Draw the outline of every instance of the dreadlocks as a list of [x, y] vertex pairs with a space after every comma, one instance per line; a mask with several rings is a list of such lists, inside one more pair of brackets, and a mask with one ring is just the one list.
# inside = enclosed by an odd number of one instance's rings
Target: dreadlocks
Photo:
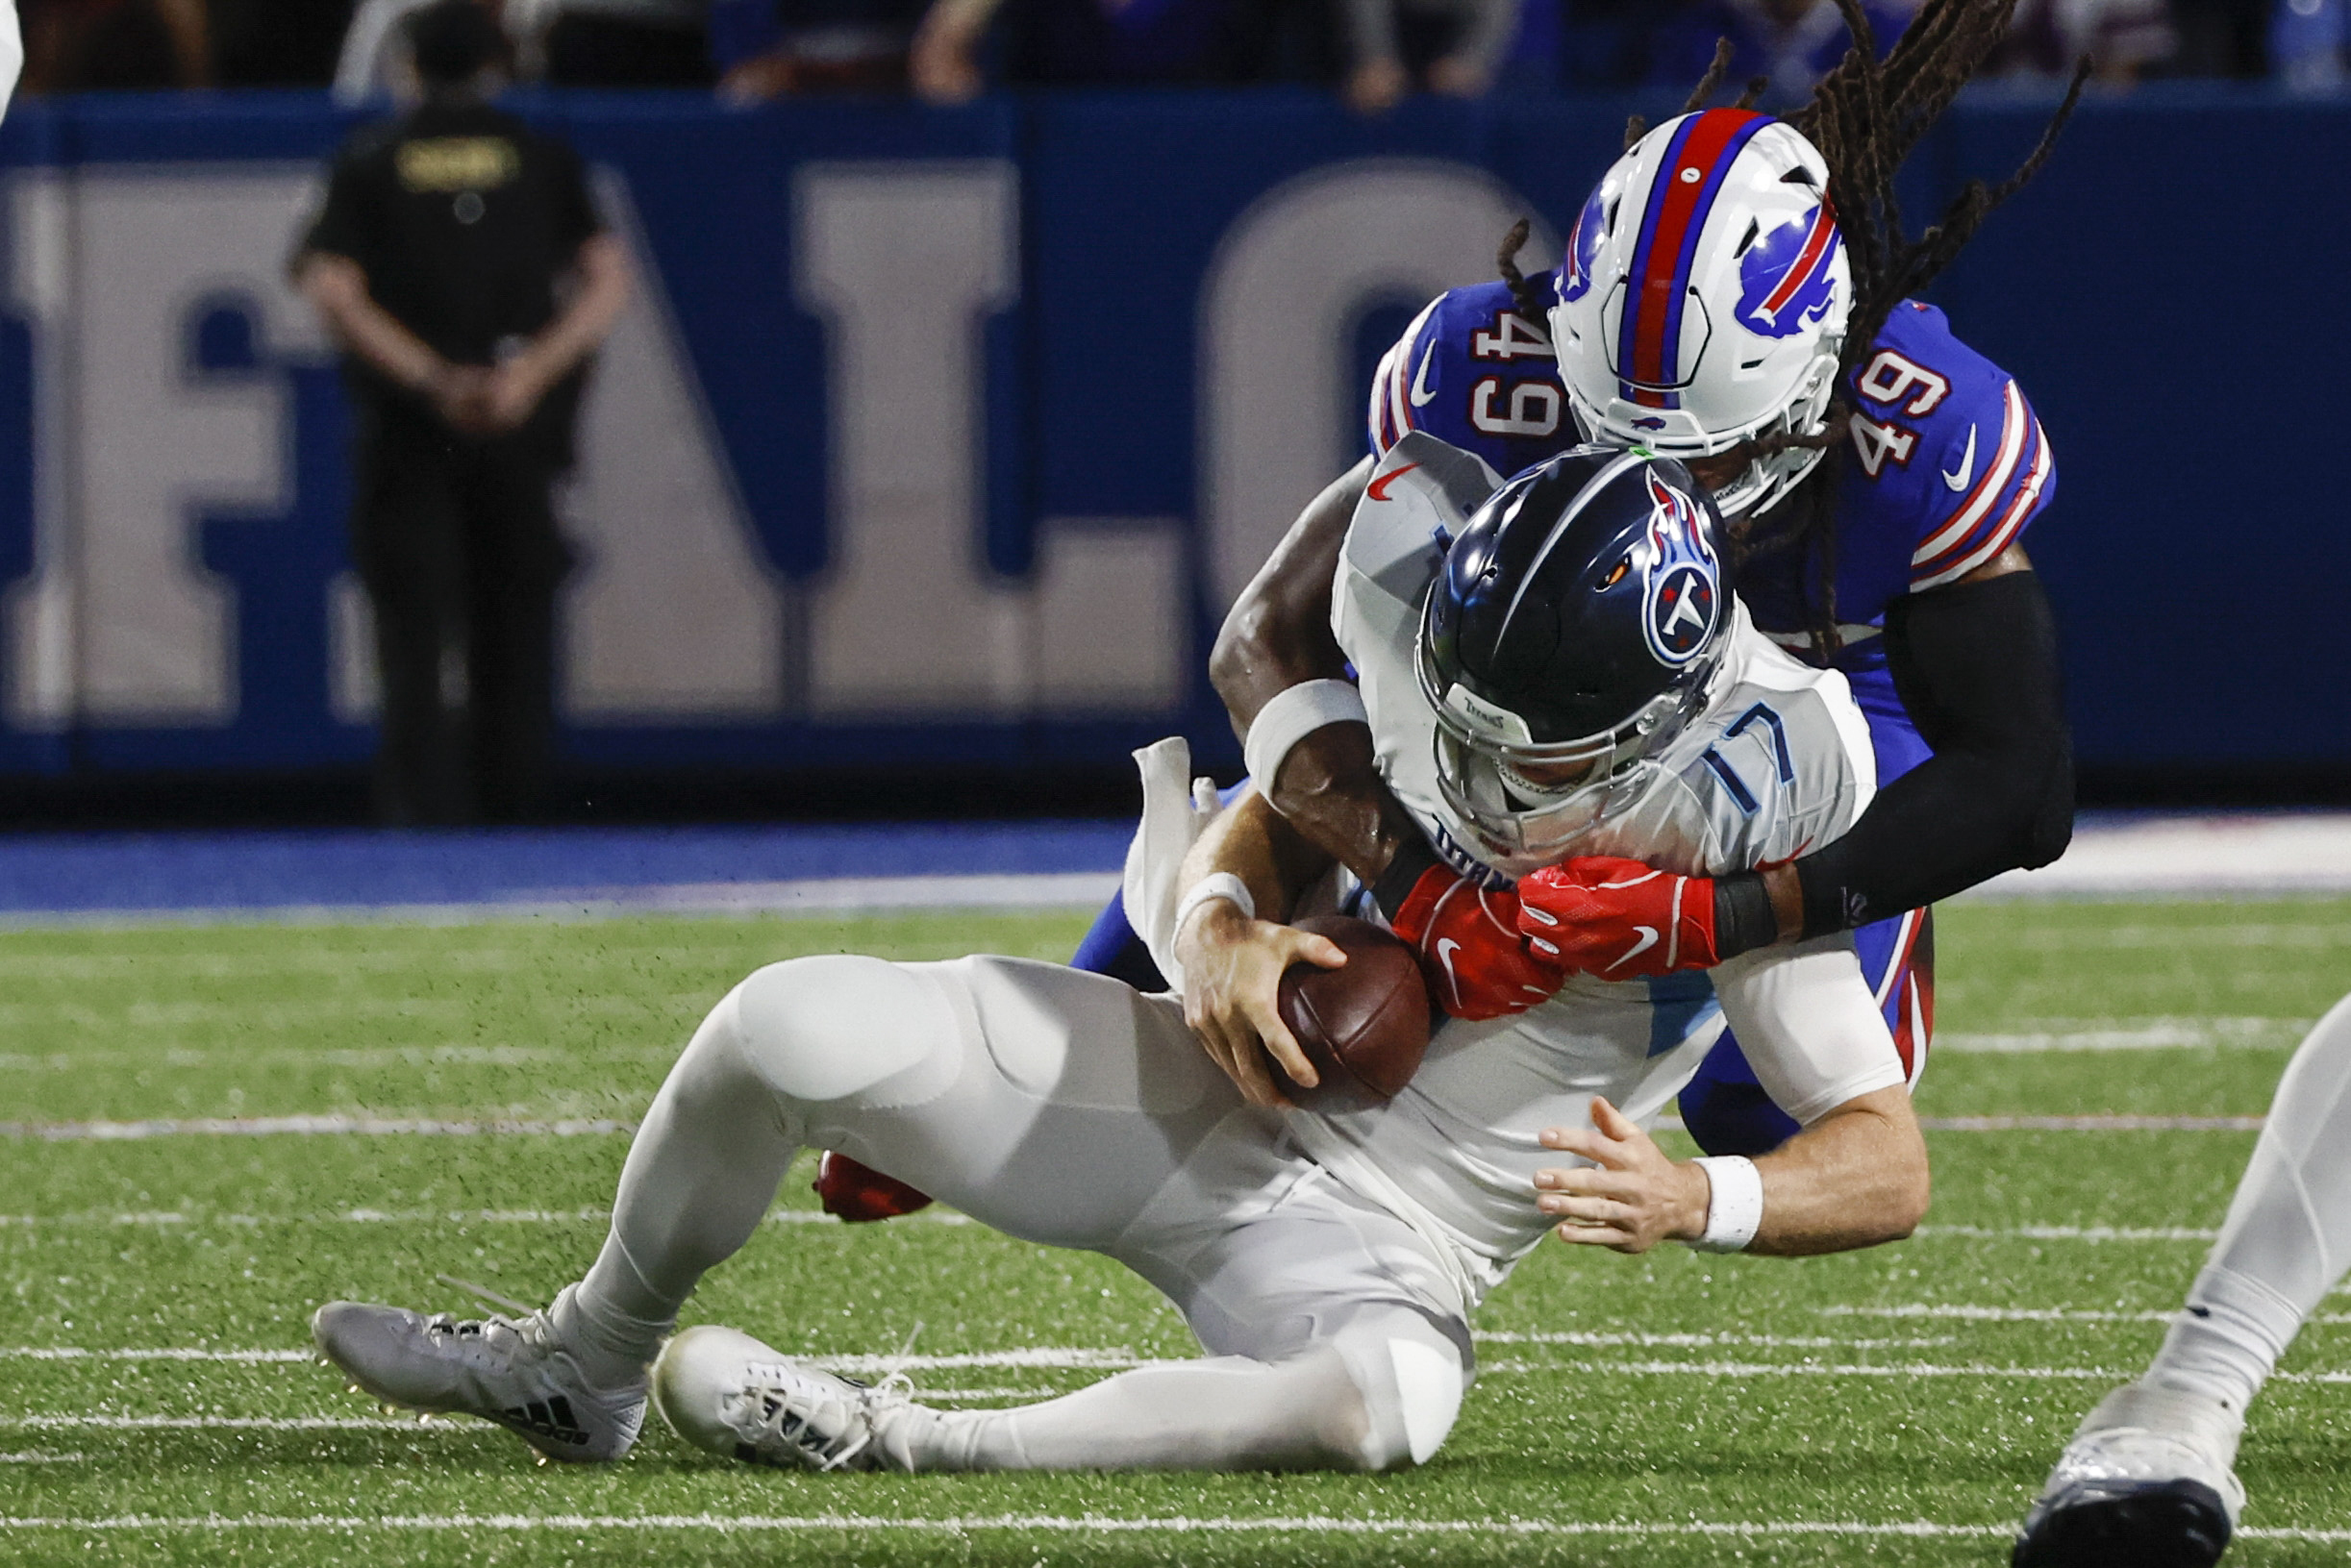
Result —
[[[2079, 100], [2090, 62], [2080, 62], [2064, 98], [2030, 156], [1999, 186], [1971, 180], [1935, 224], [1913, 240], [1905, 235], [1894, 187], [1900, 165], [2006, 34], [2014, 0], [1927, 0], [1884, 60], [1878, 59], [1872, 28], [1858, 0], [1836, 0], [1853, 40], [1844, 58], [1816, 87], [1811, 102], [1785, 118], [1818, 149], [1830, 171], [1829, 191], [1851, 267], [1853, 295], [1833, 400], [1822, 430], [1806, 436], [1781, 431], [1743, 443], [1726, 455], [1749, 461], [1798, 447], [1833, 450], [1845, 440], [1855, 413], [1843, 390], [1870, 355], [1890, 312], [1901, 300], [1925, 288], [1958, 255], [1984, 218], [2037, 175]], [[1748, 518], [1732, 525], [1733, 546], [1742, 558], [1792, 549], [1809, 550], [1815, 574], [1812, 636], [1815, 656], [1825, 659], [1839, 650], [1835, 600], [1837, 540], [1833, 522], [1840, 463], [1824, 461], [1771, 515], [1763, 532]], [[1732, 62], [1732, 46], [1725, 38], [1682, 113], [1703, 111], [1719, 91]], [[1534, 294], [1512, 260], [1528, 232], [1523, 221], [1504, 244], [1503, 270], [1520, 312], [1535, 320]], [[1648, 130], [1638, 114], [1628, 122], [1625, 146], [1629, 150]], [[1750, 108], [1766, 85], [1749, 82], [1738, 107]]]

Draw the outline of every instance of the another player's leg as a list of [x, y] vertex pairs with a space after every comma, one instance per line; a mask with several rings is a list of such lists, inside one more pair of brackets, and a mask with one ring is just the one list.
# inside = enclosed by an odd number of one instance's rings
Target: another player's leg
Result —
[[2310, 1314], [2351, 1268], [2351, 999], [2332, 1009], [2298, 1048], [2277, 1090], [2268, 1119], [2213, 1251], [2147, 1374], [2113, 1393], [2085, 1419], [2028, 1515], [2014, 1556], [2018, 1568], [2205, 1568], [2221, 1556], [2244, 1501], [2232, 1467], [2245, 1411]]
[[[1680, 1115], [1691, 1136], [1708, 1155], [1757, 1157], [1777, 1148], [1798, 1131], [1798, 1124], [1773, 1102], [1758, 1081], [1736, 1038], [1726, 1032], [1679, 1096]], [[1855, 931], [1857, 955], [1892, 1033], [1913, 1089], [1924, 1072], [1933, 1028], [1934, 940], [1931, 910], [1917, 910]], [[1692, 983], [1698, 977], [1673, 977], [1651, 983], [1663, 987]]]
[[1396, 1219], [1237, 1126], [1192, 1160], [1111, 1252], [1168, 1291], [1213, 1356], [1207, 1359], [1138, 1368], [1057, 1400], [1008, 1409], [941, 1412], [912, 1404], [902, 1393], [856, 1388], [729, 1330], [693, 1329], [671, 1341], [655, 1372], [656, 1399], [675, 1429], [708, 1451], [763, 1463], [910, 1470], [1334, 1468], [1377, 1471], [1427, 1459], [1449, 1431], [1466, 1384], [1470, 1344], [1454, 1287], [1423, 1240]]

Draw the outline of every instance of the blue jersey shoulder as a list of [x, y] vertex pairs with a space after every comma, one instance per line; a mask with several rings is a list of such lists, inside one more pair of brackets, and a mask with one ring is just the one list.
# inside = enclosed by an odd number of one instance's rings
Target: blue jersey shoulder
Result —
[[[1449, 290], [1426, 306], [1382, 360], [1374, 377], [1367, 412], [1370, 449], [1382, 456], [1410, 430], [1420, 430], [1477, 454], [1502, 475], [1513, 474], [1575, 444], [1578, 439], [1556, 371], [1555, 357], [1545, 330], [1521, 318], [1508, 285], [1498, 282]], [[1547, 278], [1538, 284], [1545, 310], [1556, 300]]]
[[2054, 457], [2031, 407], [2012, 377], [1953, 336], [1942, 311], [1917, 301], [1897, 304], [1874, 345], [1875, 351], [1852, 377], [1854, 466], [1844, 489], [1843, 538], [1869, 537], [1883, 550], [1908, 549], [1907, 581], [1896, 592], [1936, 587], [1964, 576], [2017, 540], [2055, 493]]

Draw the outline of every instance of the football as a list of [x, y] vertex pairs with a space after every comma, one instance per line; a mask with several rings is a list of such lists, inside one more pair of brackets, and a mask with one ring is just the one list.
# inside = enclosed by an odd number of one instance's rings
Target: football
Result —
[[1431, 1030], [1428, 994], [1417, 959], [1408, 946], [1390, 932], [1363, 919], [1324, 914], [1296, 921], [1297, 928], [1328, 938], [1347, 953], [1348, 962], [1337, 970], [1300, 962], [1286, 970], [1279, 984], [1279, 1012], [1322, 1080], [1316, 1087], [1292, 1089], [1292, 1098], [1302, 1105], [1329, 1110], [1385, 1103], [1409, 1083], [1423, 1059]]

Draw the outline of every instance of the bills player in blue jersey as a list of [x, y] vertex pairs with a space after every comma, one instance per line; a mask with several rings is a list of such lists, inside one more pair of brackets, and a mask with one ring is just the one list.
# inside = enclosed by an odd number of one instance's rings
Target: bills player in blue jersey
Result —
[[[2008, 19], [2004, 0], [1930, 0], [1882, 62], [1855, 0], [1838, 0], [1860, 47], [1785, 121], [1738, 108], [1709, 111], [1727, 55], [1676, 120], [1638, 137], [1583, 207], [1557, 272], [1527, 281], [1512, 263], [1524, 228], [1504, 242], [1502, 281], [1447, 291], [1425, 308], [1380, 364], [1368, 406], [1371, 454], [1312, 502], [1228, 615], [1211, 668], [1263, 793], [1310, 839], [1371, 887], [1393, 925], [1429, 954], [1447, 953], [1438, 997], [1455, 1016], [1477, 1019], [1523, 1009], [1575, 970], [1704, 992], [1703, 969], [1755, 947], [1856, 928], [1856, 942], [1913, 1083], [1932, 1036], [1933, 944], [1928, 906], [2003, 871], [2055, 859], [2071, 833], [2072, 777], [2049, 610], [2021, 540], [2055, 494], [2055, 459], [2015, 381], [1953, 335], [1941, 311], [1912, 298], [1957, 253], [1983, 215], [2035, 172], [2075, 101], [2070, 93], [2031, 161], [1996, 191], [1974, 185], [1923, 240], [1908, 241], [1890, 224], [1894, 171], [1933, 120], [1907, 92], [1941, 106], [1998, 42]], [[1512, 888], [1455, 898], [1460, 880], [1384, 786], [1329, 622], [1339, 540], [1382, 454], [1421, 429], [1513, 475], [1587, 438], [1680, 457], [1713, 491], [1742, 554], [1741, 589], [1758, 628], [1803, 660], [1842, 672], [1872, 726], [1882, 795], [1847, 834], [1763, 873], [1689, 880], [1621, 860], [1575, 862], [1581, 878], [1524, 910]], [[1778, 1146], [1797, 1126], [1757, 1083], [1735, 1038], [1726, 1038], [1681, 1097], [1684, 1119], [1710, 1155], [1754, 1155]], [[1163, 983], [1114, 899], [1072, 961], [1151, 989]], [[925, 1200], [847, 1161], [830, 1161], [820, 1186], [828, 1207], [851, 1218], [885, 1217]]]
[[[1741, 591], [1760, 629], [1803, 660], [1842, 672], [1871, 722], [1883, 794], [1849, 834], [1764, 873], [1689, 880], [1621, 860], [1570, 860], [1574, 887], [1521, 895], [1526, 954], [1455, 935], [1494, 987], [1467, 998], [1467, 1016], [1539, 983], [1520, 957], [1613, 978], [1649, 975], [1664, 985], [1756, 946], [1851, 928], [1913, 1078], [1933, 1026], [1930, 904], [2002, 871], [2054, 859], [2069, 836], [2073, 794], [2049, 610], [2021, 541], [2056, 493], [2050, 443], [2015, 381], [1955, 336], [1940, 311], [1910, 297], [1951, 259], [1984, 214], [2035, 171], [2050, 140], [1997, 192], [1973, 186], [1922, 241], [1907, 241], [1889, 221], [1893, 170], [1932, 118], [1875, 111], [1906, 89], [1944, 101], [1997, 40], [2005, 18], [1997, 0], [1933, 0], [1884, 62], [1875, 61], [1859, 10], [1843, 5], [1859, 44], [1806, 109], [1783, 121], [1739, 109], [1702, 110], [1717, 83], [1702, 85], [1688, 113], [1635, 138], [1579, 212], [1560, 269], [1540, 281], [1518, 277], [1506, 241], [1502, 282], [1452, 290], [1428, 305], [1381, 363], [1368, 409], [1374, 457], [1421, 429], [1513, 473], [1582, 438], [1678, 456], [1713, 489], [1743, 557]], [[1335, 696], [1304, 697], [1340, 675], [1319, 628], [1334, 510], [1343, 516], [1369, 465], [1338, 481], [1303, 516], [1229, 617], [1214, 664], [1218, 686], [1248, 736], [1253, 774], [1292, 822], [1377, 884], [1393, 916], [1449, 876], [1369, 786], [1363, 742]], [[1684, 1118], [1709, 1152], [1754, 1154], [1793, 1131], [1727, 1039], [1683, 1096]]]

